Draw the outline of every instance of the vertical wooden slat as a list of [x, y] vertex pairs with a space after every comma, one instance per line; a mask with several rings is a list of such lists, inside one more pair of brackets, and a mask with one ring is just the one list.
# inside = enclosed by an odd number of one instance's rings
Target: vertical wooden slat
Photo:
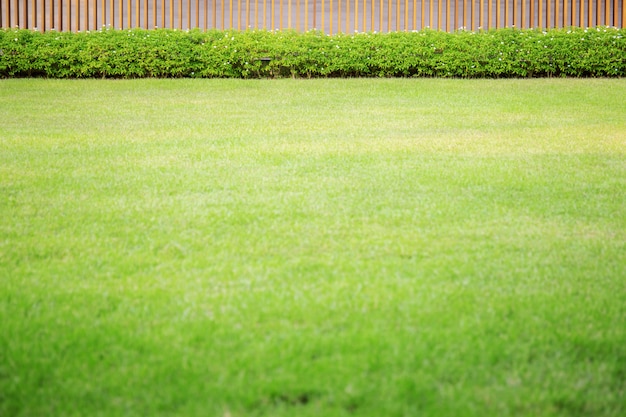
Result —
[[383, 24], [384, 6], [384, 2], [385, 1], [381, 0], [379, 2], [379, 31], [382, 32], [383, 30]]
[[538, 0], [538, 8], [537, 13], [538, 17], [537, 22], [537, 27], [539, 28], [543, 28], [543, 6], [542, 1], [544, 0]]
[[511, 10], [511, 26], [514, 26], [519, 27], [519, 25], [517, 23], [517, 18], [519, 14], [519, 12], [517, 9], [517, 0], [513, 0], [513, 7]]
[[588, 16], [587, 23], [588, 23], [587, 27], [591, 27], [593, 26], [592, 22], [593, 14], [593, 2], [592, 0], [588, 0]]
[[5, 28], [10, 28], [11, 25], [10, 20], [10, 12], [11, 14], [10, 5], [10, 0], [2, 0], [3, 2], [3, 11], [4, 15], [3, 26]]
[[438, 2], [437, 13], [437, 29], [439, 32], [442, 28], [442, 0], [439, 0]]
[[168, 11], [169, 11], [168, 15], [168, 19], [167, 26], [164, 22], [163, 27], [166, 28], [166, 27], [171, 29], [174, 28], [173, 23], [174, 8], [174, 4], [173, 0], [169, 0], [169, 2], [168, 7], [169, 5]]
[[501, 27], [509, 27], [509, 21], [508, 23], [509, 13], [509, 1], [507, 0], [498, 0], [500, 3], [500, 1], [504, 1], [504, 8], [501, 13], [502, 13]]
[[531, 0], [530, 3], [529, 26], [530, 28], [534, 28], [536, 24], [535, 23], [535, 0]]
[[552, 19], [552, 15], [551, 11], [552, 11], [551, 3], [556, 3], [559, 1], [557, 0], [552, 0], [554, 1], [546, 0], [546, 28], [551, 28], [556, 26], [554, 21], [553, 23]]
[[[367, 0], [363, 0], [363, 32], [366, 32], [367, 30]], [[373, 2], [374, 1], [370, 0], [372, 3], [373, 5]], [[407, 1], [409, 0], [405, 0]]]
[[[179, 0], [177, 6], [177, 13], [175, 13], [175, 17], [174, 19], [176, 23], [172, 28], [182, 30], [183, 28], [183, 0]], [[177, 20], [176, 18], [177, 15]]]
[[493, 0], [494, 4], [493, 5], [493, 28], [497, 28], [501, 26], [501, 18], [500, 11], [501, 13], [500, 2], [502, 0]]
[[[560, 22], [559, 18], [560, 14], [560, 0], [555, 0], [554, 5], [554, 27], [557, 28], [560, 26]], [[549, 0], [548, 2], [548, 6], [550, 4]]]
[[[622, 28], [626, 28], [626, 4], [622, 4], [622, 17], [621, 26]], [[617, 14], [618, 13], [616, 9], [615, 14]]]
[[349, 33], [350, 31], [350, 1], [352, 0], [346, 0], [346, 8], [345, 27], [346, 33]]
[[200, 0], [195, 0], [195, 23], [194, 27], [197, 28], [201, 27], [200, 26], [200, 17], [199, 19], [200, 11]]
[[[371, 9], [370, 22], [370, 26], [371, 24], [370, 30], [373, 31], [375, 30], [375, 2], [374, 0], [370, 0], [371, 4]], [[415, 2], [417, 0], [413, 0], [415, 4]]]
[[409, 5], [408, 0], [405, 0], [404, 15], [404, 31], [408, 31], [408, 17]]
[[[241, 0], [237, 0], [237, 30], [241, 30], [240, 18], [241, 8]], [[189, 1], [191, 0], [187, 0]], [[232, 27], [232, 24], [231, 25]]]
[[[24, 29], [32, 29], [34, 24], [35, 16], [33, 13], [33, 4], [31, 0], [28, 0], [24, 7]], [[6, 14], [8, 8], [7, 4], [4, 0], [0, 0], [0, 19], [2, 23], [0, 27], [7, 28], [9, 27], [9, 23]]]
[[446, 31], [450, 32], [450, 0], [446, 0]]
[[57, 19], [58, 24], [57, 25], [59, 31], [64, 31], [64, 23], [63, 19], [64, 9], [64, 0], [59, 0]]
[[501, 13], [500, 4], [500, 0], [494, 0], [496, 1], [495, 6], [495, 19], [494, 24], [495, 28], [499, 28], [500, 26]]
[[[19, 27], [26, 29], [30, 29], [30, 0], [26, 0], [24, 3], [24, 6], [21, 11], [22, 16], [22, 20]], [[4, 17], [3, 11], [4, 9], [4, 5], [2, 1], [0, 1], [0, 27], [5, 27], [6, 23], [3, 19]], [[60, 30], [64, 30], [61, 27]]]
[[192, 12], [191, 14], [192, 9], [191, 4], [191, 0], [187, 0], [187, 29], [191, 29], [192, 27]]

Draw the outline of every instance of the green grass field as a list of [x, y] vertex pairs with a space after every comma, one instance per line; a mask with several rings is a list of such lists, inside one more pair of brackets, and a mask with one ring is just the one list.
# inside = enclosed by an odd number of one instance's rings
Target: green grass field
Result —
[[419, 79], [54, 81], [55, 80], [0, 80], [0, 416], [40, 416], [624, 416], [626, 412], [626, 79], [456, 80]]

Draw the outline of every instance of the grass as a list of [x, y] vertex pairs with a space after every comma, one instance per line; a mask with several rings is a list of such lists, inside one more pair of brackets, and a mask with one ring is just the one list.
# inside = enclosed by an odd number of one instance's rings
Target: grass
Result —
[[5, 416], [499, 416], [618, 416], [626, 414], [626, 125], [626, 79], [550, 80], [198, 80], [66, 81], [0, 79], [0, 415]]

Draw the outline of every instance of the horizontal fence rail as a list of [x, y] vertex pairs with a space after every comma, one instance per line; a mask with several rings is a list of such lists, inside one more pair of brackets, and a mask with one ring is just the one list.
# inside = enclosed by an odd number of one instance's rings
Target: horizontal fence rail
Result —
[[315, 29], [330, 33], [409, 31], [428, 28], [445, 31], [452, 31], [462, 28], [473, 30], [508, 27], [527, 28], [583, 27], [606, 26], [624, 27], [626, 20], [625, 0], [0, 0], [0, 27], [36, 29], [42, 31], [87, 31], [105, 28], [126, 29], [133, 28], [206, 29], [255, 29], [278, 30], [291, 29], [301, 31]]

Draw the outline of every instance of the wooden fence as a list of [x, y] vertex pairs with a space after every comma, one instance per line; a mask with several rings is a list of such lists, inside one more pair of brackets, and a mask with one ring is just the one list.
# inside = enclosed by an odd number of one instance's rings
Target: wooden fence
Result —
[[425, 28], [453, 31], [462, 27], [471, 30], [507, 27], [532, 28], [613, 26], [624, 27], [626, 20], [625, 0], [0, 0], [0, 28], [18, 27], [48, 31], [84, 31], [105, 28], [125, 29], [129, 28], [214, 29], [292, 29], [302, 31], [318, 29], [329, 34], [374, 31], [380, 32], [418, 30]]

